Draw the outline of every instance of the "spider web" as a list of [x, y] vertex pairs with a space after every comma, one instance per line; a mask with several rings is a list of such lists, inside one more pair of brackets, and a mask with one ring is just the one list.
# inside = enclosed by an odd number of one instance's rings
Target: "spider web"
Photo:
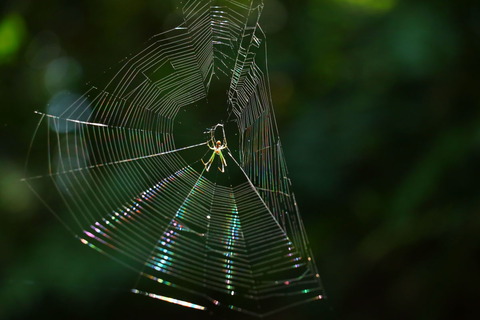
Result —
[[[262, 316], [305, 302], [322, 299], [323, 291], [289, 179], [272, 107], [267, 74], [265, 36], [258, 22], [263, 6], [262, 1], [242, 0], [190, 0], [180, 2], [184, 22], [178, 27], [153, 37], [147, 48], [125, 60], [120, 69], [103, 88], [92, 87], [83, 95], [57, 112], [35, 112], [41, 117], [30, 148], [44, 150], [46, 166], [39, 175], [27, 174], [26, 182], [51, 210], [63, 214], [56, 214], [65, 226], [84, 244], [116, 260], [139, 274], [132, 292], [199, 310], [222, 308]], [[223, 150], [227, 163], [224, 174], [218, 171], [218, 156], [207, 173], [202, 161], [213, 154], [207, 144], [211, 137], [228, 140], [228, 149]], [[63, 209], [56, 208], [59, 202], [63, 203]]]

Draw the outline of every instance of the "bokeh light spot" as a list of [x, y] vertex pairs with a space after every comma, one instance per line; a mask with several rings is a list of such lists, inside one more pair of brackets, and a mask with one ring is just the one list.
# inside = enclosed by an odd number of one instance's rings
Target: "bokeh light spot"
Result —
[[42, 69], [46, 68], [49, 63], [53, 60], [61, 56], [63, 51], [60, 45], [59, 41], [57, 37], [54, 33], [50, 32], [41, 32], [34, 37], [30, 42], [26, 51], [26, 58], [29, 62], [30, 66], [36, 69]]
[[91, 114], [91, 109], [87, 103], [82, 103], [74, 108], [70, 107], [81, 98], [81, 96], [67, 91], [61, 91], [53, 96], [48, 103], [47, 108], [47, 114], [60, 118], [49, 122], [50, 129], [57, 132], [66, 133], [74, 130], [79, 124], [68, 120], [69, 119], [73, 119], [77, 121], [88, 121]]
[[45, 85], [48, 91], [52, 92], [56, 92], [67, 88], [80, 78], [82, 71], [81, 67], [77, 61], [71, 58], [67, 57], [62, 57], [54, 60], [50, 62], [47, 66], [44, 77]]
[[265, 0], [265, 3], [262, 14], [260, 18], [260, 22], [263, 29], [267, 34], [272, 34], [276, 33], [280, 31], [284, 28], [287, 21], [288, 14], [286, 8], [282, 3], [277, 0]]
[[34, 204], [32, 200], [32, 194], [28, 188], [21, 182], [22, 172], [18, 166], [9, 162], [0, 162], [0, 174], [2, 178], [0, 181], [0, 205], [6, 213], [10, 213], [12, 218], [19, 220], [28, 218], [32, 212], [31, 208]]
[[24, 22], [21, 16], [15, 13], [6, 16], [0, 23], [0, 64], [9, 63], [16, 54], [24, 40], [26, 31]]

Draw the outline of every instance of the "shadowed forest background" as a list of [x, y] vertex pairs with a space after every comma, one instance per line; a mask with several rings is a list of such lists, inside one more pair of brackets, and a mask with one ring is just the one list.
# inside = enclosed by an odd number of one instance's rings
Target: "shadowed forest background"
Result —
[[[269, 68], [273, 101], [290, 176], [307, 232], [329, 299], [282, 312], [277, 319], [472, 319], [480, 296], [480, 197], [479, 168], [480, 152], [480, 3], [476, 1], [334, 0], [264, 0], [265, 6], [261, 21], [267, 35]], [[128, 293], [133, 278], [131, 272], [80, 244], [20, 181], [31, 137], [39, 119], [34, 110], [45, 111], [49, 102], [64, 91], [81, 94], [107, 70], [115, 71], [123, 58], [142, 49], [150, 37], [180, 24], [174, 0], [7, 1], [0, 4], [0, 129], [0, 319], [132, 319], [197, 318], [205, 314]]]

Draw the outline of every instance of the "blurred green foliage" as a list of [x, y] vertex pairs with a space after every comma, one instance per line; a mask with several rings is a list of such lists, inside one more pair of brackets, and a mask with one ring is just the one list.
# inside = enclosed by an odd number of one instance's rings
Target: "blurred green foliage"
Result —
[[[313, 250], [330, 299], [323, 303], [313, 303], [277, 316], [283, 319], [457, 319], [474, 318], [480, 283], [480, 197], [478, 166], [480, 159], [480, 5], [479, 1], [345, 0], [266, 0], [262, 23], [267, 33], [272, 94], [291, 177]], [[23, 174], [22, 168], [37, 118], [32, 111], [43, 111], [52, 97], [63, 89], [82, 94], [87, 81], [96, 82], [105, 71], [115, 70], [123, 58], [139, 50], [151, 36], [179, 24], [175, 1], [153, 0], [85, 0], [4, 1], [0, 10], [1, 133], [0, 200], [2, 216], [0, 227], [1, 269], [0, 318], [15, 319], [145, 318], [154, 316], [195, 317], [197, 313], [129, 294], [120, 289], [129, 288], [135, 279], [109, 260], [81, 246], [19, 181]], [[45, 161], [38, 152], [38, 161]]]
[[4, 17], [0, 24], [0, 64], [7, 63], [13, 57], [17, 54], [17, 51], [20, 47], [24, 39], [25, 31], [24, 21], [23, 21], [22, 17], [17, 14], [13, 13]]

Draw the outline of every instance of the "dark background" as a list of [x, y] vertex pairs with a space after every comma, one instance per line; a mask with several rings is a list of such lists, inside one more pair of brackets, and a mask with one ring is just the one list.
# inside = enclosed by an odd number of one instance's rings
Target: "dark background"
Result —
[[[262, 21], [268, 37], [270, 72], [274, 105], [291, 177], [304, 222], [329, 299], [284, 312], [277, 319], [473, 319], [480, 296], [480, 197], [480, 169], [480, 1], [332, 0], [266, 0]], [[88, 250], [72, 237], [21, 182], [29, 142], [38, 119], [33, 110], [44, 111], [50, 99], [63, 90], [81, 93], [106, 70], [117, 68], [124, 57], [141, 49], [151, 36], [178, 24], [174, 1], [158, 0], [47, 0], [37, 1], [17, 0], [2, 2], [0, 9], [0, 157], [0, 319], [155, 319], [200, 317], [198, 312], [127, 293], [132, 284], [131, 275], [92, 250]]]

